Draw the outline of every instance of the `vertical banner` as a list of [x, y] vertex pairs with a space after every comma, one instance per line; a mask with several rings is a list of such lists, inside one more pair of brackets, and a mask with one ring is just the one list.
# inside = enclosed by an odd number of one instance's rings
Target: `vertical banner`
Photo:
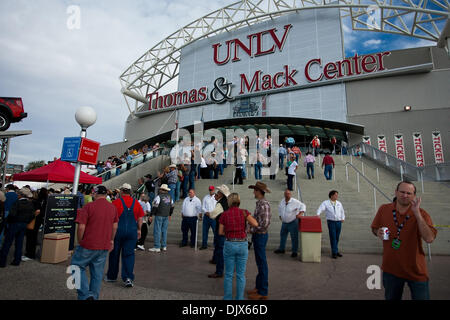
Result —
[[383, 152], [387, 153], [387, 149], [386, 136], [384, 135], [379, 135], [377, 136], [378, 142], [378, 149], [379, 149]]
[[407, 161], [405, 159], [405, 152], [403, 135], [401, 134], [396, 134], [394, 135], [395, 145], [396, 157], [401, 160], [403, 161]]
[[413, 133], [413, 141], [415, 154], [416, 162], [416, 166], [418, 167], [422, 167], [425, 165], [424, 161], [423, 144], [422, 140], [422, 136], [420, 132], [415, 132], [417, 133]]
[[433, 147], [435, 159], [435, 163], [442, 163], [444, 162], [444, 158], [442, 141], [440, 131], [436, 131], [432, 132]]
[[363, 139], [362, 142], [367, 144], [370, 145], [371, 145], [371, 143], [370, 136], [363, 136], [362, 139]]

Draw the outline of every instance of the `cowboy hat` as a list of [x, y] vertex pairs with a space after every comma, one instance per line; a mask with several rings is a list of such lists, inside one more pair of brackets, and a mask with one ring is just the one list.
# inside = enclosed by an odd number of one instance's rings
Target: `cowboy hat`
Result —
[[33, 194], [31, 193], [30, 189], [29, 189], [25, 187], [24, 187], [19, 190], [19, 194], [23, 196], [24, 197], [29, 198], [33, 198]]
[[229, 189], [226, 185], [222, 184], [221, 186], [215, 188], [217, 189], [217, 190], [227, 197], [231, 194]]
[[176, 165], [175, 164], [171, 164], [170, 166], [169, 164], [169, 168], [176, 168]]
[[253, 189], [257, 189], [266, 193], [271, 193], [270, 189], [267, 188], [266, 184], [259, 181], [254, 185], [251, 185], [247, 188]]
[[160, 190], [169, 191], [171, 190], [168, 186], [167, 184], [162, 184], [159, 188]]
[[119, 188], [122, 190], [130, 190], [132, 189], [130, 184], [126, 183], [125, 183]]

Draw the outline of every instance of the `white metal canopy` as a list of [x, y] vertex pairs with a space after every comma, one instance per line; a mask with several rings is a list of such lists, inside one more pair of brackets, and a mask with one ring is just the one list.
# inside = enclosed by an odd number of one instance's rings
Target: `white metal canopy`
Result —
[[[437, 42], [444, 24], [449, 19], [450, 5], [450, 0], [304, 0], [242, 0], [215, 11], [188, 24], [161, 41], [145, 53], [130, 66], [120, 77], [123, 94], [131, 114], [136, 112], [138, 103], [147, 103], [146, 94], [158, 91], [179, 74], [179, 68], [181, 49], [197, 40], [210, 37], [272, 19], [294, 12], [311, 9], [330, 8], [338, 8], [341, 12], [341, 24], [347, 19], [351, 19], [352, 30], [357, 30], [379, 32], [409, 36]], [[135, 106], [133, 112], [128, 103], [127, 96], [135, 100]], [[438, 24], [443, 24], [439, 29]]]

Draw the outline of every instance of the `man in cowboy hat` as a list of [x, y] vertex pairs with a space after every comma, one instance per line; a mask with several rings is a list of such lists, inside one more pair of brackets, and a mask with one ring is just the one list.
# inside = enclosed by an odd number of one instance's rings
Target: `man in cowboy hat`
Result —
[[131, 198], [131, 185], [125, 182], [120, 189], [120, 198], [114, 200], [112, 204], [115, 205], [118, 213], [119, 219], [117, 232], [114, 241], [114, 247], [109, 256], [109, 263], [107, 275], [105, 280], [108, 282], [115, 282], [118, 276], [120, 255], [122, 254], [122, 279], [124, 282], [126, 287], [133, 287], [134, 275], [135, 252], [134, 251], [137, 240], [141, 237], [141, 228], [145, 214], [141, 206], [136, 199]]
[[216, 188], [217, 190], [215, 197], [217, 203], [214, 209], [210, 214], [210, 218], [215, 219], [216, 221], [216, 227], [214, 231], [214, 250], [213, 259], [209, 262], [216, 265], [216, 272], [207, 276], [210, 278], [219, 278], [223, 277], [224, 268], [224, 264], [223, 249], [225, 241], [225, 236], [219, 235], [218, 230], [219, 225], [218, 221], [222, 213], [228, 210], [228, 205], [227, 198], [230, 194], [229, 188], [224, 184]]
[[154, 220], [154, 248], [149, 249], [150, 252], [158, 252], [167, 250], [167, 232], [168, 224], [171, 219], [172, 214], [174, 209], [174, 205], [173, 200], [169, 194], [170, 189], [166, 184], [162, 184], [159, 190], [159, 195], [154, 199], [153, 203], [153, 207], [150, 216], [150, 221]]
[[248, 189], [254, 189], [254, 195], [257, 200], [254, 216], [258, 223], [258, 227], [251, 227], [250, 231], [252, 234], [252, 241], [255, 253], [255, 258], [258, 269], [258, 274], [256, 278], [256, 284], [255, 289], [248, 291], [248, 298], [251, 300], [266, 300], [268, 297], [268, 268], [266, 256], [266, 247], [268, 239], [268, 228], [270, 224], [271, 215], [270, 204], [265, 198], [265, 193], [269, 193], [271, 192], [264, 183], [259, 181], [254, 185], [250, 185]]

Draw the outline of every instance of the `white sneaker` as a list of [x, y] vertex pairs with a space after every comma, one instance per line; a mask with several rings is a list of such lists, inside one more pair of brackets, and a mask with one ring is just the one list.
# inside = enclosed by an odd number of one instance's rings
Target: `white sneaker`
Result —
[[167, 251], [167, 247], [162, 247], [162, 251]]
[[130, 279], [126, 279], [125, 283], [125, 287], [130, 288], [134, 287], [133, 286], [133, 281]]
[[30, 261], [33, 260], [25, 256], [22, 256], [21, 259], [21, 261], [26, 262], [26, 261]]
[[158, 248], [152, 248], [148, 250], [151, 252], [158, 252], [162, 251]]
[[142, 245], [137, 245], [137, 248], [142, 251], [145, 251], [145, 247]]

